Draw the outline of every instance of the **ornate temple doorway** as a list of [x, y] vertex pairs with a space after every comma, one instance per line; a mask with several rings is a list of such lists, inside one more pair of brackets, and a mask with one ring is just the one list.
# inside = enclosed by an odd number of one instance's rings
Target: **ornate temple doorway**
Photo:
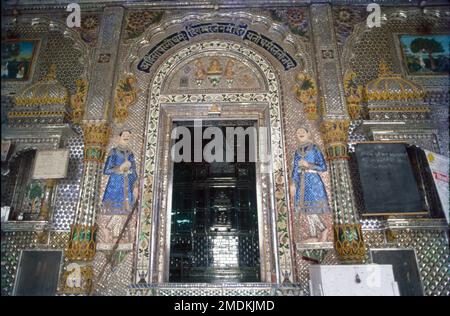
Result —
[[[198, 104], [194, 106], [187, 104], [162, 104], [159, 121], [160, 131], [158, 138], [158, 167], [155, 171], [155, 177], [159, 180], [155, 189], [157, 211], [153, 218], [154, 232], [159, 238], [155, 238], [154, 250], [150, 253], [155, 270], [154, 275], [160, 283], [251, 283], [270, 282], [277, 277], [277, 264], [275, 230], [274, 212], [270, 211], [271, 203], [270, 194], [272, 187], [270, 175], [271, 160], [266, 162], [255, 158], [250, 163], [250, 144], [256, 145], [252, 153], [270, 152], [271, 131], [268, 127], [270, 120], [268, 103], [256, 102], [252, 104]], [[173, 132], [176, 127], [183, 127], [189, 130], [193, 141], [188, 144], [194, 145], [193, 122], [201, 122], [200, 136], [201, 150], [216, 136], [208, 137], [203, 133], [207, 128], [214, 127], [220, 129], [225, 136], [227, 127], [247, 129], [251, 127], [258, 134], [256, 143], [250, 143], [247, 135], [244, 142], [235, 141], [233, 154], [246, 153], [243, 163], [241, 158], [236, 163], [208, 162], [203, 160], [186, 163], [173, 161], [172, 146], [178, 142], [177, 134]], [[213, 108], [219, 108], [220, 114], [210, 114]], [[227, 144], [224, 140], [222, 149], [225, 154]], [[190, 158], [195, 154], [195, 148], [191, 148]]]
[[[242, 136], [243, 143], [238, 141], [238, 136], [233, 132], [256, 130], [256, 121], [246, 120], [206, 120], [196, 127], [194, 121], [174, 121], [174, 128], [182, 127], [193, 136], [197, 132], [203, 136], [207, 130], [217, 131], [213, 140], [203, 138], [200, 145], [203, 154], [213, 142], [222, 146], [220, 148], [212, 148], [211, 152], [217, 155], [215, 161], [206, 161], [204, 155], [199, 159], [195, 159], [195, 142], [191, 137], [190, 148], [185, 148], [188, 157], [187, 161], [174, 162], [172, 172], [170, 244], [170, 261], [169, 282], [198, 282], [202, 283], [245, 282], [260, 282], [260, 276], [257, 196], [255, 156], [251, 150], [252, 142], [249, 134]], [[174, 142], [181, 141], [184, 136], [178, 135]]]
[[[284, 279], [293, 279], [289, 223], [286, 179], [281, 116], [279, 79], [273, 66], [258, 52], [238, 42], [227, 40], [207, 40], [193, 43], [178, 50], [159, 63], [151, 77], [145, 77], [144, 72], [137, 72], [138, 82], [148, 82], [149, 93], [146, 98], [147, 120], [145, 135], [145, 156], [142, 163], [143, 173], [143, 183], [137, 232], [136, 283], [142, 284], [149, 283], [172, 288], [201, 282], [220, 283], [228, 282], [254, 288], [280, 282]], [[202, 178], [194, 173], [194, 164], [183, 169], [190, 169], [191, 175], [178, 179], [178, 175], [173, 174], [179, 167], [171, 160], [172, 132], [174, 125], [195, 120], [216, 121], [220, 128], [229, 120], [250, 122], [256, 127], [259, 137], [257, 145], [270, 159], [246, 166], [243, 171], [256, 174], [253, 180], [247, 179], [247, 189], [239, 187], [240, 176], [234, 176], [226, 183], [224, 173], [221, 180], [211, 174], [211, 165], [200, 167], [209, 172]], [[215, 247], [214, 237], [227, 236], [228, 249], [236, 249], [225, 270], [218, 267], [225, 261], [214, 261], [212, 254]], [[214, 216], [223, 208], [228, 209], [238, 208], [242, 215], [240, 224], [225, 221], [222, 226]], [[239, 235], [244, 232], [250, 240], [245, 242], [252, 244], [253, 254], [239, 254]], [[239, 205], [239, 189], [248, 195], [250, 206], [244, 212]], [[210, 239], [201, 253], [194, 254], [196, 238]], [[200, 198], [194, 195], [181, 202], [188, 193], [180, 193], [189, 182], [191, 190], [199, 191]], [[225, 69], [234, 63], [238, 71], [234, 79], [226, 77]], [[196, 78], [200, 65], [204, 65], [207, 76], [201, 80]], [[172, 219], [172, 215], [179, 207], [187, 218]], [[222, 72], [220, 76], [211, 70], [219, 62]], [[199, 208], [199, 216], [192, 211], [194, 207]], [[188, 240], [189, 246], [183, 246], [183, 242]], [[237, 238], [237, 245], [232, 242], [233, 238]], [[203, 204], [195, 205], [201, 200]], [[206, 221], [200, 224], [199, 219]], [[241, 222], [252, 222], [247, 225]], [[201, 230], [202, 234], [195, 235]], [[180, 237], [180, 244], [176, 241]]]

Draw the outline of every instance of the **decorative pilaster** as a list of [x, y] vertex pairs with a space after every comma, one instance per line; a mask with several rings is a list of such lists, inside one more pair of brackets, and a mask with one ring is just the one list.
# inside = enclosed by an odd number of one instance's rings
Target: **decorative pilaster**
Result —
[[311, 9], [311, 23], [315, 46], [319, 89], [323, 96], [323, 114], [321, 128], [322, 135], [325, 145], [326, 156], [329, 165], [334, 216], [335, 248], [341, 260], [346, 261], [360, 261], [364, 258], [365, 248], [361, 232], [361, 228], [356, 215], [356, 209], [348, 162], [348, 137], [349, 119], [352, 115], [353, 108], [349, 116], [349, 109], [346, 105], [346, 98], [335, 36], [331, 6], [327, 4], [312, 4]]
[[[63, 291], [66, 293], [75, 293], [86, 294], [90, 292], [92, 284], [92, 279], [82, 278], [93, 275], [91, 262], [95, 256], [96, 246], [96, 238], [97, 226], [95, 222], [96, 215], [99, 203], [98, 199], [100, 186], [100, 177], [105, 156], [106, 147], [108, 143], [110, 134], [110, 128], [108, 123], [99, 121], [101, 122], [83, 122], [82, 127], [84, 134], [84, 167], [82, 180], [80, 185], [81, 189], [81, 194], [78, 207], [78, 211], [73, 224], [72, 223], [68, 246], [66, 253], [67, 258], [71, 261], [63, 275]], [[75, 268], [70, 274], [67, 269], [72, 263]], [[73, 281], [79, 276], [81, 280]]]
[[[99, 207], [99, 192], [103, 165], [110, 136], [110, 123], [111, 117], [110, 106], [113, 95], [113, 89], [116, 60], [119, 46], [124, 11], [124, 7], [106, 7], [103, 13], [94, 59], [90, 75], [90, 84], [86, 95], [87, 82], [81, 81], [77, 82], [77, 100], [72, 100], [71, 105], [77, 119], [82, 115], [81, 125], [84, 138], [84, 166], [82, 180], [80, 184], [81, 192], [74, 222], [71, 228], [69, 244], [66, 252], [70, 262], [64, 269], [62, 289], [66, 293], [90, 294], [92, 288], [94, 275], [92, 263], [96, 249], [96, 234], [97, 230], [96, 217]], [[84, 104], [87, 105], [83, 113]]]
[[[84, 134], [84, 172], [82, 182], [80, 185], [82, 189], [78, 208], [78, 212], [71, 230], [71, 236], [76, 237], [76, 241], [72, 246], [78, 248], [75, 243], [90, 243], [95, 237], [95, 217], [98, 206], [98, 191], [100, 187], [100, 177], [106, 152], [106, 146], [108, 145], [110, 134], [110, 128], [108, 123], [104, 122], [85, 122], [82, 126]], [[84, 257], [87, 260], [92, 259], [92, 256]]]
[[314, 43], [316, 55], [317, 75], [319, 86], [319, 90], [323, 96], [323, 105], [324, 116], [328, 119], [344, 118], [348, 116], [345, 105], [345, 98], [342, 80], [341, 70], [335, 36], [331, 6], [328, 4], [312, 4], [310, 8], [311, 16], [311, 24], [314, 37]]
[[321, 127], [322, 137], [324, 141], [326, 154], [326, 158], [329, 162], [334, 211], [334, 236], [335, 248], [341, 260], [346, 261], [362, 261], [365, 254], [365, 246], [362, 236], [361, 227], [356, 216], [356, 210], [348, 163], [348, 147], [347, 149], [349, 120], [339, 120], [337, 121], [323, 121]]
[[97, 44], [94, 63], [90, 78], [90, 85], [87, 98], [89, 107], [86, 112], [84, 118], [88, 120], [94, 120], [106, 118], [109, 105], [113, 96], [113, 91], [115, 68], [118, 51], [120, 35], [124, 13], [124, 7], [106, 7], [103, 13], [99, 36]]

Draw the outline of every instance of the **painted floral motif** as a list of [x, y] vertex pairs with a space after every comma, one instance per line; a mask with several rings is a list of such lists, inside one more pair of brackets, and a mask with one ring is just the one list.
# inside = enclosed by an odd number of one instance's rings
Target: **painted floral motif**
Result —
[[128, 108], [136, 101], [137, 97], [137, 89], [135, 86], [137, 82], [135, 76], [128, 76], [118, 82], [115, 93], [114, 104], [114, 108], [113, 117], [115, 121], [119, 123], [123, 123], [127, 119], [128, 115]]
[[151, 24], [159, 22], [161, 20], [163, 13], [156, 11], [149, 10], [145, 11], [130, 12], [127, 16], [126, 19], [126, 29], [125, 27], [126, 35], [126, 39], [129, 39], [137, 37], [143, 33]]
[[285, 23], [290, 29], [293, 33], [304, 37], [309, 38], [309, 24], [307, 16], [307, 9], [303, 8], [291, 8], [284, 10], [274, 10], [270, 13], [272, 13], [272, 18], [277, 21]]
[[297, 100], [303, 104], [303, 110], [306, 115], [307, 119], [312, 120], [318, 120], [318, 110], [317, 106], [318, 94], [316, 85], [315, 81], [312, 77], [307, 74], [303, 73], [299, 73], [296, 77], [297, 84], [294, 86], [294, 90]]
[[335, 26], [338, 45], [341, 46], [352, 32], [355, 25], [360, 22], [365, 18], [367, 14], [365, 10], [361, 8], [356, 7], [340, 6], [334, 6], [333, 9], [334, 22]]
[[345, 24], [346, 24], [349, 22], [351, 22], [354, 17], [354, 12], [347, 8], [341, 8], [337, 13], [337, 19], [338, 23]]
[[88, 15], [86, 16], [82, 16], [81, 23], [80, 33], [81, 37], [86, 43], [91, 44], [95, 43], [97, 39], [98, 35], [99, 27], [99, 19], [97, 15]]
[[77, 79], [75, 83], [76, 85], [76, 93], [72, 95], [70, 99], [70, 103], [72, 111], [71, 116], [73, 123], [78, 124], [82, 121], [85, 109], [85, 104], [87, 96], [88, 88], [88, 83], [86, 79]]
[[349, 114], [352, 119], [359, 119], [361, 116], [361, 102], [363, 99], [363, 86], [357, 83], [357, 77], [356, 73], [348, 70], [344, 76], [344, 89], [347, 102], [347, 107]]
[[82, 26], [84, 29], [91, 30], [97, 27], [98, 27], [98, 20], [97, 16], [86, 16], [82, 21]]

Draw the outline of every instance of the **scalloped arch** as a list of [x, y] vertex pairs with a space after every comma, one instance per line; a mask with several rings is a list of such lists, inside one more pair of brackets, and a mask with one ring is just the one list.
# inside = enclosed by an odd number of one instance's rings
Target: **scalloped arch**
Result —
[[[257, 51], [242, 44], [232, 41], [207, 40], [193, 42], [189, 45], [178, 50], [168, 57], [154, 69], [154, 73], [145, 84], [149, 93], [141, 98], [146, 98], [147, 110], [145, 150], [143, 177], [152, 181], [144, 186], [141, 203], [142, 207], [139, 216], [138, 238], [136, 265], [136, 279], [143, 275], [149, 277], [151, 273], [150, 269], [150, 247], [155, 241], [159, 246], [165, 239], [165, 233], [162, 229], [158, 234], [157, 241], [151, 240], [150, 233], [156, 229], [152, 224], [152, 216], [168, 211], [158, 204], [160, 194], [158, 187], [167, 180], [158, 179], [157, 173], [159, 160], [156, 153], [159, 152], [158, 145], [161, 104], [187, 104], [194, 105], [217, 103], [221, 104], [232, 103], [259, 104], [263, 103], [267, 104], [268, 116], [267, 123], [270, 127], [270, 146], [273, 159], [270, 169], [274, 179], [271, 197], [275, 200], [274, 205], [270, 206], [268, 212], [273, 212], [277, 214], [278, 221], [272, 224], [276, 231], [278, 261], [280, 271], [282, 275], [287, 276], [293, 281], [293, 258], [289, 236], [290, 226], [290, 221], [287, 209], [287, 176], [284, 155], [284, 141], [281, 110], [281, 92], [279, 76], [271, 63]], [[182, 60], [206, 49], [232, 51], [241, 54], [256, 64], [264, 75], [268, 89], [262, 92], [234, 93], [215, 93], [183, 94], [167, 95], [162, 93], [165, 78]], [[161, 266], [164, 259], [163, 251], [159, 252], [156, 265]], [[138, 80], [146, 78], [146, 74], [134, 69]], [[165, 223], [160, 225], [165, 228]], [[153, 234], [151, 238], [157, 238]]]
[[[261, 31], [261, 34], [273, 40], [293, 55], [298, 63], [298, 67], [292, 68], [296, 71], [305, 71], [310, 74], [314, 73], [313, 63], [311, 57], [311, 52], [310, 43], [306, 41], [301, 37], [291, 33], [287, 26], [273, 20], [269, 16], [241, 11], [234, 12], [223, 12], [179, 14], [172, 16], [164, 16], [160, 22], [150, 27], [139, 37], [129, 41], [129, 52], [125, 58], [124, 72], [131, 73], [136, 66], [138, 62], [147, 51], [161, 40], [165, 35], [179, 30], [189, 23], [221, 22], [225, 21], [245, 23]], [[231, 39], [227, 35], [215, 34], [214, 38]], [[167, 55], [171, 53], [166, 53], [158, 59], [158, 63]], [[267, 55], [261, 49], [255, 48], [259, 52], [263, 55]], [[199, 36], [199, 41], [205, 40], [206, 36]], [[177, 45], [176, 48], [180, 48], [183, 45]], [[157, 69], [157, 63], [152, 67]]]

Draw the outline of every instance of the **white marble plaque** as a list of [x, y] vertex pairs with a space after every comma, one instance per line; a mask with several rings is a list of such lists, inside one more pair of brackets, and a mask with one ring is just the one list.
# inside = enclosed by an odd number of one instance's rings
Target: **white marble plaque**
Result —
[[68, 168], [69, 158], [69, 149], [59, 149], [57, 150], [53, 150], [37, 151], [35, 159], [33, 174], [33, 179], [61, 179], [66, 177]]
[[[10, 206], [4, 206], [2, 207], [1, 208], [1, 221], [2, 223], [8, 221], [10, 210]], [[3, 227], [2, 228], [3, 230]]]
[[6, 161], [9, 151], [11, 147], [11, 141], [9, 140], [2, 140], [1, 143], [1, 162]]
[[363, 265], [310, 265], [310, 284], [311, 296], [400, 296], [398, 285], [394, 277], [392, 265], [382, 264], [367, 264]]
[[428, 150], [424, 150], [426, 155], [429, 166], [433, 175], [433, 179], [444, 211], [447, 223], [450, 223], [449, 212], [449, 158], [445, 156], [437, 154]]

